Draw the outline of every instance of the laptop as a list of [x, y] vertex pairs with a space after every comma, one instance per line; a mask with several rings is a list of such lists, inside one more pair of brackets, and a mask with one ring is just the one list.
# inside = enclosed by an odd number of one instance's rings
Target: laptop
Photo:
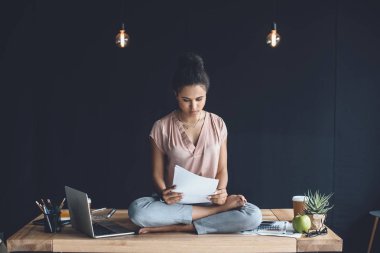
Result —
[[130, 230], [111, 221], [92, 221], [90, 210], [88, 203], [88, 197], [86, 193], [80, 191], [67, 186], [65, 186], [66, 197], [69, 209], [71, 223], [73, 228], [93, 238], [100, 238], [133, 234], [136, 232]]

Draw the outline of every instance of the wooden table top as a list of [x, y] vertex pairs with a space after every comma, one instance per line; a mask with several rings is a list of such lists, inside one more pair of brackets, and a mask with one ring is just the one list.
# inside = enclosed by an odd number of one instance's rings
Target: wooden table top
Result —
[[[283, 252], [312, 252], [316, 251], [323, 252], [342, 252], [343, 240], [330, 229], [327, 235], [310, 238], [303, 237], [297, 238], [252, 235], [230, 234], [217, 234], [199, 235], [188, 233], [161, 233], [137, 235], [130, 235], [98, 239], [93, 239], [75, 230], [70, 226], [65, 226], [61, 232], [55, 234], [45, 233], [42, 226], [37, 226], [29, 223], [13, 235], [7, 241], [8, 252], [21, 251], [77, 252], [163, 252], [167, 253], [174, 252]], [[264, 220], [290, 220], [294, 217], [292, 209], [262, 209], [263, 217]], [[128, 219], [127, 210], [118, 210], [111, 219], [126, 227], [133, 230], [138, 228]]]

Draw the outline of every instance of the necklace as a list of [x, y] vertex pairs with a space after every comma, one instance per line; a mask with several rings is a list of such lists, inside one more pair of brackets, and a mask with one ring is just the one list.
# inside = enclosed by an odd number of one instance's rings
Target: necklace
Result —
[[202, 112], [198, 115], [197, 121], [194, 123], [189, 123], [182, 121], [181, 116], [179, 110], [178, 113], [177, 113], [179, 121], [181, 122], [185, 130], [187, 130], [191, 128], [195, 128], [197, 124], [198, 124], [202, 117], [198, 116], [201, 115], [202, 113]]

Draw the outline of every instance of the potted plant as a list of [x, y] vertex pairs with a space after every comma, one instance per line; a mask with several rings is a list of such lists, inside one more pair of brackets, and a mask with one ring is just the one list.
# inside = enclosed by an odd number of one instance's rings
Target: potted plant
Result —
[[310, 219], [312, 224], [310, 229], [313, 230], [321, 230], [323, 227], [326, 218], [327, 212], [333, 208], [333, 206], [329, 206], [329, 199], [332, 197], [333, 193], [327, 194], [329, 195], [321, 194], [318, 190], [314, 193], [312, 193], [309, 189], [306, 195], [307, 196], [307, 200], [305, 203], [305, 214], [309, 216]]

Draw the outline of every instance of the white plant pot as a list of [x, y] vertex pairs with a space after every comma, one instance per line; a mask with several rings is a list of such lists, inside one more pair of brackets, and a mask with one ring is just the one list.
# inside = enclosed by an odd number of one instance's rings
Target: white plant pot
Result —
[[323, 228], [324, 226], [325, 218], [326, 220], [326, 215], [324, 214], [308, 214], [309, 217], [311, 221], [311, 230], [319, 230]]

